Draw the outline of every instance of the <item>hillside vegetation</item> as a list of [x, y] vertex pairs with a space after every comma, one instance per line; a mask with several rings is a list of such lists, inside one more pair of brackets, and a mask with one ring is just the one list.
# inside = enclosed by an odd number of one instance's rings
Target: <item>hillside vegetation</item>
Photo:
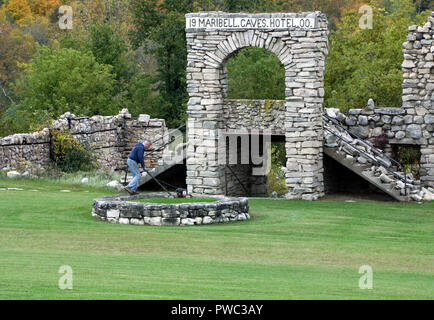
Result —
[[[187, 96], [185, 76], [186, 64], [185, 13], [209, 10], [222, 10], [230, 12], [291, 12], [319, 10], [327, 14], [331, 31], [329, 56], [327, 62], [325, 80], [325, 106], [338, 108], [344, 111], [350, 108], [364, 106], [369, 98], [373, 98], [378, 106], [400, 107], [402, 75], [400, 68], [403, 59], [401, 49], [409, 25], [424, 23], [434, 5], [432, 0], [364, 0], [373, 10], [373, 29], [359, 29], [361, 0], [291, 0], [287, 1], [273, 0], [79, 0], [0, 0], [0, 136], [36, 130], [67, 110], [81, 116], [116, 114], [122, 108], [128, 108], [134, 116], [143, 113], [165, 119], [171, 128], [185, 122]], [[229, 92], [231, 97], [281, 99], [284, 73], [276, 58], [269, 53], [253, 49], [241, 50], [229, 63]], [[72, 29], [61, 30], [58, 20], [67, 13], [59, 12], [60, 5], [69, 5], [72, 9], [73, 20]], [[261, 78], [261, 89], [254, 85]]]

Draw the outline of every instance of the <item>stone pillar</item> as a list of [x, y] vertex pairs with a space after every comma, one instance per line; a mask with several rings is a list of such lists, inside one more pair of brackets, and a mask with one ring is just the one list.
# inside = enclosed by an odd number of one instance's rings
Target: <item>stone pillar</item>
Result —
[[286, 139], [287, 168], [286, 181], [288, 188], [287, 199], [294, 199], [315, 200], [324, 195], [323, 174], [323, 149], [322, 106], [324, 94], [324, 86], [323, 81], [326, 57], [328, 52], [327, 32], [327, 21], [324, 16], [320, 16], [320, 29], [316, 31], [290, 31], [291, 41], [292, 61], [286, 72], [286, 119], [285, 123]]
[[421, 182], [424, 186], [429, 186], [434, 187], [434, 56], [434, 12], [432, 12], [427, 23], [423, 26], [410, 26], [407, 40], [403, 45], [404, 61], [402, 65], [402, 70], [404, 73], [402, 105], [406, 111], [407, 117], [413, 117], [407, 122], [412, 123], [410, 128], [407, 127], [407, 135], [418, 135], [422, 134], [425, 142], [421, 146], [421, 168], [420, 170]]

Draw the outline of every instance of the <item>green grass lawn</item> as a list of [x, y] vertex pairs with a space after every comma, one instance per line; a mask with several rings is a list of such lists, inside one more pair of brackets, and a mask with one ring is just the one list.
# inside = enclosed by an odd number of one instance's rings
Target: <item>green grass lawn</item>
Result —
[[201, 198], [194, 197], [190, 198], [153, 198], [145, 199], [133, 200], [132, 202], [152, 203], [157, 204], [173, 204], [192, 203], [211, 202], [215, 202], [219, 199], [211, 198]]
[[[434, 298], [434, 203], [416, 204], [365, 202], [320, 202], [250, 200], [252, 220], [233, 224], [186, 227], [161, 227], [118, 225], [98, 221], [91, 217], [91, 199], [109, 194], [107, 190], [22, 180], [13, 181], [0, 178], [0, 299], [397, 299]], [[60, 290], [57, 285], [61, 275], [58, 271], [61, 265], [70, 265], [73, 271], [73, 290]], [[373, 269], [373, 290], [361, 290], [358, 286], [361, 265], [370, 265]], [[9, 187], [21, 188], [25, 190], [1, 190]], [[66, 189], [72, 192], [59, 192]]]

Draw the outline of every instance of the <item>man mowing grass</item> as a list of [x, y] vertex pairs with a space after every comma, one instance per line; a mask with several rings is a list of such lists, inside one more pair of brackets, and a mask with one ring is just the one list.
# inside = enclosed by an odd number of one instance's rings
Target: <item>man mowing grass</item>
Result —
[[139, 194], [137, 192], [140, 176], [141, 178], [139, 163], [145, 171], [146, 167], [144, 161], [144, 154], [145, 150], [148, 150], [151, 145], [151, 141], [145, 140], [144, 143], [138, 142], [134, 147], [128, 157], [127, 164], [133, 176], [132, 180], [127, 187], [123, 188], [131, 195]]

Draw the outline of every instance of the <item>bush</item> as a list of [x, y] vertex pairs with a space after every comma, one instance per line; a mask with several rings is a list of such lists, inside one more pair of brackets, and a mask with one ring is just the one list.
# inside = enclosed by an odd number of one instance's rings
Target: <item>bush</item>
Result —
[[52, 160], [59, 169], [68, 173], [80, 171], [89, 171], [96, 168], [97, 164], [95, 156], [81, 144], [77, 141], [68, 133], [61, 132], [56, 130], [51, 130], [52, 140], [52, 155], [51, 153]]
[[402, 169], [407, 173], [412, 173], [415, 178], [418, 179], [420, 178], [419, 170], [420, 168], [420, 160], [421, 156], [420, 147], [416, 146], [404, 145], [395, 146], [394, 155], [397, 160], [401, 163], [403, 167]]
[[278, 195], [284, 195], [287, 191], [285, 173], [281, 168], [286, 166], [286, 152], [284, 143], [273, 143], [272, 147], [271, 164], [271, 168], [268, 174], [267, 179], [267, 193], [270, 194], [275, 191]]

